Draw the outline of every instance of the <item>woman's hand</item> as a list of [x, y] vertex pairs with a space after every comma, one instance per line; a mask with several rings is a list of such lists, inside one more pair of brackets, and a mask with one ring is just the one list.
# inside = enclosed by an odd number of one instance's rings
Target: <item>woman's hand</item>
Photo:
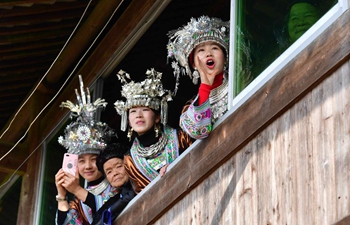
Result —
[[202, 62], [198, 57], [197, 64], [197, 69], [200, 75], [201, 83], [206, 84], [212, 86], [216, 75], [220, 74], [222, 71], [216, 68], [212, 70], [209, 70], [207, 67], [206, 63]]
[[62, 185], [66, 190], [75, 195], [78, 199], [83, 201], [84, 203], [89, 192], [79, 185], [79, 173], [77, 169], [75, 176], [72, 175], [72, 174], [65, 172], [64, 171], [65, 176], [64, 177], [64, 181]]
[[[63, 184], [65, 180], [64, 179], [65, 173], [62, 168], [57, 172], [57, 173], [55, 176], [55, 182], [58, 194], [56, 198], [65, 199], [66, 197], [67, 191], [62, 184]], [[66, 212], [69, 210], [69, 206], [67, 201], [65, 200], [59, 200], [58, 203], [58, 210], [65, 212]]]
[[66, 196], [67, 192], [67, 190], [62, 185], [65, 180], [64, 179], [65, 173], [62, 168], [57, 172], [57, 174], [55, 176], [55, 182], [58, 194], [58, 196], [64, 198]]
[[160, 172], [160, 176], [163, 177], [166, 172], [169, 165], [170, 164], [167, 164], [161, 168], [159, 174]]
[[75, 192], [81, 187], [79, 183], [79, 174], [77, 170], [75, 176], [67, 172], [64, 172], [64, 181], [62, 185], [66, 190], [75, 195]]

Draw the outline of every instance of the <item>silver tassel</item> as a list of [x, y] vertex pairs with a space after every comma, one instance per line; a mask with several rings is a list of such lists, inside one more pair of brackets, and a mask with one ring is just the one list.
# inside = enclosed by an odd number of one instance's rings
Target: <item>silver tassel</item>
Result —
[[167, 100], [162, 100], [161, 105], [161, 123], [165, 126], [167, 124], [168, 118], [168, 105], [166, 101]]
[[122, 115], [120, 116], [122, 117], [121, 120], [121, 129], [122, 131], [126, 131], [127, 125], [127, 111], [123, 111]]
[[193, 76], [192, 81], [195, 85], [198, 84], [198, 79], [200, 76], [200, 75], [197, 69], [195, 69], [192, 75]]

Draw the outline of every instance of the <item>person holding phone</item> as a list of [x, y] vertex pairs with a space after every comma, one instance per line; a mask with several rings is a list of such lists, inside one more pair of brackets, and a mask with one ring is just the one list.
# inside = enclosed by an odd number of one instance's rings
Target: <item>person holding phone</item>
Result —
[[[118, 190], [110, 185], [108, 181], [98, 169], [96, 165], [97, 158], [101, 151], [106, 147], [109, 140], [115, 133], [104, 123], [95, 120], [94, 115], [97, 109], [108, 105], [103, 99], [98, 99], [94, 102], [91, 102], [88, 88], [85, 93], [81, 75], [79, 77], [81, 96], [76, 89], [78, 104], [76, 105], [69, 101], [63, 102], [60, 107], [66, 107], [70, 109], [75, 120], [66, 127], [64, 136], [59, 137], [58, 142], [66, 148], [69, 155], [65, 154], [64, 158], [63, 168], [60, 169], [55, 176], [55, 182], [57, 190], [57, 194], [56, 199], [58, 203], [58, 208], [55, 221], [55, 225], [64, 225], [75, 224], [90, 225], [93, 220], [93, 212], [95, 212], [111, 197], [118, 193]], [[89, 192], [97, 198], [96, 204], [89, 206], [83, 203], [89, 200]], [[79, 185], [79, 175], [87, 181], [87, 186], [85, 189]], [[74, 199], [68, 203], [67, 196], [67, 192], [74, 194]], [[74, 157], [77, 158], [76, 168], [74, 168]]]

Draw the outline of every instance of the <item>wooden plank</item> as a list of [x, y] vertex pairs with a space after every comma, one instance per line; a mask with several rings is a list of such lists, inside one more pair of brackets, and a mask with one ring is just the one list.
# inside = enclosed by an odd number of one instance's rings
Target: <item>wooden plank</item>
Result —
[[[347, 62], [342, 68], [336, 72], [340, 78], [338, 82], [334, 82], [335, 86], [333, 88], [336, 101], [334, 101], [332, 107], [337, 113], [333, 115], [334, 119], [334, 135], [333, 137], [335, 141], [334, 145], [335, 165], [334, 171], [335, 177], [335, 183], [336, 185], [334, 197], [336, 197], [337, 206], [335, 210], [336, 218], [341, 218], [349, 213], [350, 203], [349, 199], [350, 197], [350, 188], [348, 184], [350, 183], [350, 157], [349, 153], [350, 147], [350, 140], [348, 135], [350, 130], [349, 116], [350, 108], [350, 100], [349, 96], [350, 90], [350, 62]], [[341, 164], [340, 162], [344, 161], [348, 164]]]
[[[253, 215], [257, 215], [259, 214], [258, 202], [259, 196], [259, 190], [257, 184], [259, 178], [258, 177], [257, 172], [258, 158], [260, 153], [260, 149], [258, 148], [256, 143], [256, 139], [255, 138], [252, 142], [251, 140], [251, 151], [252, 156], [251, 160], [251, 164], [252, 182], [253, 183], [251, 192], [252, 196], [252, 208], [251, 210]], [[255, 216], [252, 219], [251, 224], [258, 224], [258, 218], [259, 217]]]
[[[38, 14], [40, 15], [39, 17], [37, 13], [32, 16], [17, 16], [13, 18], [3, 18], [0, 22], [0, 27], [21, 26], [28, 26], [28, 24], [33, 24], [47, 22], [65, 20], [69, 20], [74, 19], [78, 21], [81, 17], [84, 11], [84, 7], [83, 9], [77, 10], [66, 10], [63, 15], [62, 11], [51, 11], [53, 12]], [[59, 22], [55, 22], [57, 23], [52, 23], [52, 25], [59, 24]]]
[[43, 56], [46, 56], [47, 58], [54, 59], [56, 55], [60, 52], [61, 48], [61, 46], [57, 46], [57, 47], [46, 48], [36, 49], [29, 51], [16, 52], [1, 56], [0, 55], [0, 60], [13, 60], [20, 59], [24, 61], [35, 58], [39, 58]]
[[[321, 174], [323, 163], [324, 163], [321, 157], [323, 152], [322, 143], [318, 140], [320, 139], [319, 134], [323, 133], [322, 132], [321, 120], [321, 107], [316, 107], [318, 108], [314, 109], [311, 115], [313, 127], [313, 133], [318, 135], [313, 137], [313, 148], [312, 146], [314, 158], [314, 163], [313, 161], [314, 167], [315, 187], [320, 187], [315, 193], [315, 209], [314, 207], [315, 223], [320, 225], [324, 219], [325, 212], [324, 205], [322, 201], [323, 198], [322, 189], [325, 186], [323, 185], [322, 172]], [[321, 97], [318, 96], [319, 92], [314, 91], [312, 94], [312, 98], [314, 99], [313, 104], [318, 105], [316, 104], [321, 104]]]
[[[263, 128], [267, 126], [273, 120], [287, 110], [316, 85], [327, 77], [340, 65], [347, 59], [349, 59], [350, 49], [350, 41], [347, 36], [350, 30], [349, 18], [350, 13], [347, 11], [328, 29], [317, 38], [310, 46], [300, 53], [300, 55], [291, 62], [264, 86], [250, 99], [236, 111], [228, 116], [227, 119], [231, 123], [221, 123], [214, 131], [209, 138], [200, 142], [185, 155], [182, 160], [181, 165], [176, 165], [165, 175], [164, 179], [177, 174], [181, 174], [185, 180], [190, 182], [186, 185], [187, 189], [183, 189], [184, 181], [171, 183], [171, 188], [166, 190], [162, 187], [163, 181], [154, 183], [145, 195], [141, 195], [136, 204], [131, 205], [126, 212], [121, 215], [115, 222], [116, 224], [133, 221], [136, 224], [147, 224], [152, 223], [170, 207], [176, 203], [185, 194], [195, 187], [224, 162], [234, 154]], [[133, 214], [128, 212], [136, 212], [144, 211], [137, 218], [133, 218]], [[143, 201], [148, 203], [146, 211], [143, 205]], [[173, 195], [164, 195], [171, 192], [177, 194]], [[162, 196], [168, 196], [165, 202]], [[190, 169], [184, 165], [191, 165]], [[156, 199], [163, 199], [160, 202]], [[304, 63], [306, 59], [308, 63]], [[162, 207], [158, 207], [160, 203]]]
[[[1, 15], [0, 13], [0, 18], [8, 18], [22, 16], [27, 16], [53, 12], [70, 10], [75, 9], [84, 9], [87, 5], [88, 1], [78, 1], [74, 2], [70, 1], [71, 2], [56, 2], [52, 5], [42, 4], [41, 5], [37, 4], [32, 6], [31, 10], [27, 10], [27, 8], [16, 7], [15, 9], [7, 10], [2, 10]], [[6, 2], [2, 1], [0, 3], [0, 7], [7, 6], [13, 6], [18, 4], [19, 3], [13, 1], [5, 3]], [[30, 1], [33, 3], [48, 2], [45, 0], [38, 0], [37, 2], [33, 1]], [[95, 5], [97, 3], [93, 2], [92, 2], [91, 6]], [[28, 3], [28, 0], [24, 2]]]
[[30, 50], [44, 48], [48, 48], [52, 46], [54, 47], [56, 46], [60, 46], [62, 47], [66, 41], [64, 40], [50, 41], [44, 42], [46, 41], [41, 41], [35, 40], [35, 41], [30, 43], [28, 42], [24, 44], [16, 44], [16, 46], [8, 45], [10, 46], [2, 46], [1, 55], [11, 53], [9, 52], [14, 52]]
[[[26, 76], [24, 77], [21, 75], [14, 75], [10, 77], [8, 76], [0, 76], [1, 77], [0, 82], [0, 84], [5, 84], [11, 82], [21, 82], [19, 81], [25, 82], [29, 82], [35, 80], [37, 80], [37, 75], [33, 74], [26, 74]], [[13, 95], [16, 95], [14, 92]], [[9, 93], [8, 93], [9, 95], [11, 94]], [[3, 95], [0, 97], [1, 98]], [[19, 95], [21, 95], [20, 93]]]
[[[42, 20], [41, 23], [35, 24], [31, 24], [27, 27], [23, 28], [23, 26], [2, 27], [2, 32], [0, 33], [0, 37], [7, 36], [11, 36], [21, 34], [28, 34], [36, 32], [42, 32], [46, 31], [57, 32], [56, 30], [65, 30], [63, 29], [69, 30], [73, 30], [77, 23], [77, 19], [71, 20], [73, 19], [69, 20], [64, 19], [64, 23], [58, 22], [54, 22], [48, 21], [44, 23]], [[3, 52], [3, 48], [1, 52], [2, 54]], [[18, 45], [14, 46], [12, 47], [18, 47], [16, 46]], [[32, 46], [27, 46], [30, 47]]]
[[[283, 168], [284, 165], [280, 165], [280, 159], [279, 155], [281, 154], [281, 149], [277, 148], [279, 147], [277, 139], [278, 136], [277, 129], [278, 124], [272, 123], [265, 131], [266, 137], [263, 139], [267, 140], [264, 149], [268, 148], [267, 149], [267, 153], [266, 157], [272, 161], [267, 161], [267, 165], [271, 165], [269, 170], [265, 167], [266, 172], [271, 178], [269, 185], [266, 187], [270, 187], [268, 193], [269, 193], [268, 198], [266, 202], [270, 202], [269, 212], [270, 218], [266, 223], [277, 224], [282, 224], [280, 220], [279, 203], [280, 205], [279, 198], [279, 194], [281, 193], [280, 186], [279, 181], [278, 183], [279, 174]], [[263, 221], [258, 221], [261, 222]]]
[[295, 219], [292, 224], [314, 224], [314, 221], [309, 221], [312, 217], [312, 206], [313, 208], [312, 199], [313, 182], [312, 171], [312, 161], [310, 156], [312, 152], [312, 136], [314, 135], [312, 132], [312, 127], [309, 127], [310, 110], [316, 107], [312, 102], [311, 95], [307, 95], [303, 100], [303, 102], [294, 107], [290, 110], [293, 115], [292, 123], [294, 123], [295, 131], [290, 135], [294, 138], [291, 141], [292, 145], [289, 152], [293, 152], [291, 160], [296, 163], [291, 168], [295, 173], [293, 183], [295, 183], [295, 192], [289, 196], [294, 196], [294, 210], [291, 218]]
[[[48, 69], [49, 66], [48, 66], [47, 62], [52, 62], [52, 58], [55, 56], [53, 55], [49, 56], [43, 57], [38, 57], [37, 61], [34, 59], [28, 59], [28, 62], [24, 61], [22, 65], [24, 67], [22, 68], [17, 68], [20, 67], [16, 64], [12, 65], [14, 64], [4, 62], [4, 65], [1, 65], [0, 67], [2, 71], [2, 76], [5, 76], [10, 73], [7, 71], [10, 71], [12, 75], [13, 74], [23, 73], [27, 73], [31, 71], [41, 70], [42, 68], [44, 69]], [[38, 65], [38, 67], [33, 68], [33, 64], [34, 66], [36, 62]]]
[[8, 1], [3, 1], [0, 3], [0, 7], [7, 6], [11, 6], [27, 4], [34, 4], [47, 3], [47, 0], [29, 0], [31, 1], [25, 0], [16, 0], [18, 1], [6, 0]]
[[69, 36], [72, 32], [72, 30], [64, 29], [60, 29], [62, 30], [48, 31], [43, 31], [17, 35], [13, 36], [10, 36], [0, 37], [0, 43], [3, 45], [7, 45], [19, 43], [23, 43], [39, 40], [37, 39], [44, 40], [49, 40], [57, 38], [59, 38], [57, 39], [69, 37]]

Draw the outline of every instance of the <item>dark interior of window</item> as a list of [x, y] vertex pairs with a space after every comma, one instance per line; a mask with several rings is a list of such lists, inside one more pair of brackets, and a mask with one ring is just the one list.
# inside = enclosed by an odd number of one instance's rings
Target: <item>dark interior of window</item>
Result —
[[[191, 17], [199, 17], [203, 15], [220, 18], [225, 21], [230, 19], [230, 0], [211, 1], [205, 0], [193, 0], [189, 1], [183, 0], [177, 0], [171, 1], [165, 9], [147, 31], [140, 39], [117, 67], [104, 82], [103, 94], [103, 98], [109, 103], [101, 115], [101, 120], [107, 122], [111, 127], [117, 131], [120, 139], [126, 139], [126, 133], [120, 131], [120, 117], [115, 110], [113, 104], [116, 101], [122, 99], [120, 92], [121, 88], [121, 84], [116, 75], [121, 69], [130, 74], [132, 80], [138, 82], [145, 79], [145, 73], [147, 69], [153, 68], [159, 72], [163, 73], [163, 84], [166, 89], [170, 90], [174, 90], [175, 84], [175, 80], [170, 63], [167, 64], [167, 51], [166, 46], [168, 42], [168, 38], [167, 33], [171, 30], [177, 29], [189, 22]], [[177, 128], [179, 119], [183, 105], [197, 93], [199, 85], [195, 86], [187, 76], [180, 77], [180, 85], [177, 94], [169, 104], [169, 119], [168, 124], [173, 127]]]

